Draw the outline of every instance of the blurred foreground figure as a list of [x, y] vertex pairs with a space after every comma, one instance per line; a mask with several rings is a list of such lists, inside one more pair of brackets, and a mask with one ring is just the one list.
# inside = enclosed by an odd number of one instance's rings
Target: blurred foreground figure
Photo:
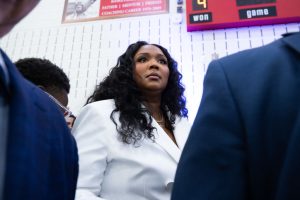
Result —
[[[59, 199], [69, 200], [74, 199], [78, 170], [78, 160], [76, 143], [70, 132], [60, 111], [53, 101], [39, 88], [23, 78], [22, 76], [4, 52], [1, 49], [0, 54], [0, 199], [7, 200], [50, 200]], [[37, 0], [0, 0], [0, 37], [2, 37], [12, 29], [14, 25], [31, 11], [39, 1]]]
[[300, 161], [299, 157], [300, 145], [300, 33], [286, 34], [283, 38], [262, 47], [241, 52], [212, 62], [209, 67], [204, 82], [204, 90], [201, 104], [178, 166], [173, 193], [172, 200], [209, 200], [287, 200], [300, 199]]

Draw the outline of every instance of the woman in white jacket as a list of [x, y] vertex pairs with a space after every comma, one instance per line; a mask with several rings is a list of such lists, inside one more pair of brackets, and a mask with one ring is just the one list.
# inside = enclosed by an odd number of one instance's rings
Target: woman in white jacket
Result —
[[177, 63], [171, 57], [167, 50], [159, 45], [139, 41], [129, 46], [124, 54], [119, 57], [117, 64], [110, 72], [108, 76], [97, 86], [94, 92], [89, 98], [86, 105], [82, 110], [76, 120], [72, 131], [77, 141], [79, 156], [79, 177], [77, 187], [76, 200], [104, 199], [113, 200], [166, 200], [170, 198], [174, 177], [178, 161], [189, 132], [190, 128], [187, 118], [187, 111], [183, 94], [184, 88], [181, 82], [182, 75], [177, 71]]

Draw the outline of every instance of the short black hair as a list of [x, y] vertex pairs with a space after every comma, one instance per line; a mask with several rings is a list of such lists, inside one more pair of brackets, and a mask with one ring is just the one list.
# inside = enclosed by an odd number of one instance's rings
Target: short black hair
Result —
[[38, 85], [42, 86], [46, 88], [59, 89], [64, 89], [68, 94], [70, 90], [70, 82], [67, 76], [63, 71], [63, 70], [48, 60], [47, 59], [35, 58], [25, 58], [19, 60], [15, 62], [15, 64], [18, 69], [25, 78], [30, 81], [36, 85]]

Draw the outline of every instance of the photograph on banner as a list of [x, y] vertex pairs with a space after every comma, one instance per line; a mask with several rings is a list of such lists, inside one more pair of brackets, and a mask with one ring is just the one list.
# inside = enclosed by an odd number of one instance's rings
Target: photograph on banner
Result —
[[147, 15], [161, 14], [169, 12], [169, 0], [65, 0], [64, 13], [63, 11], [62, 23], [68, 23], [88, 21], [117, 18], [136, 16]]

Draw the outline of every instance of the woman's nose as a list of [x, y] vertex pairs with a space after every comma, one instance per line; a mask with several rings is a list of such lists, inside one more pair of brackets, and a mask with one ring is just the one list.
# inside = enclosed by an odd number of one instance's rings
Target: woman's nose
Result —
[[150, 66], [149, 64], [151, 70], [152, 67], [153, 68], [159, 68], [159, 64], [155, 59], [151, 59], [153, 60], [150, 60]]

